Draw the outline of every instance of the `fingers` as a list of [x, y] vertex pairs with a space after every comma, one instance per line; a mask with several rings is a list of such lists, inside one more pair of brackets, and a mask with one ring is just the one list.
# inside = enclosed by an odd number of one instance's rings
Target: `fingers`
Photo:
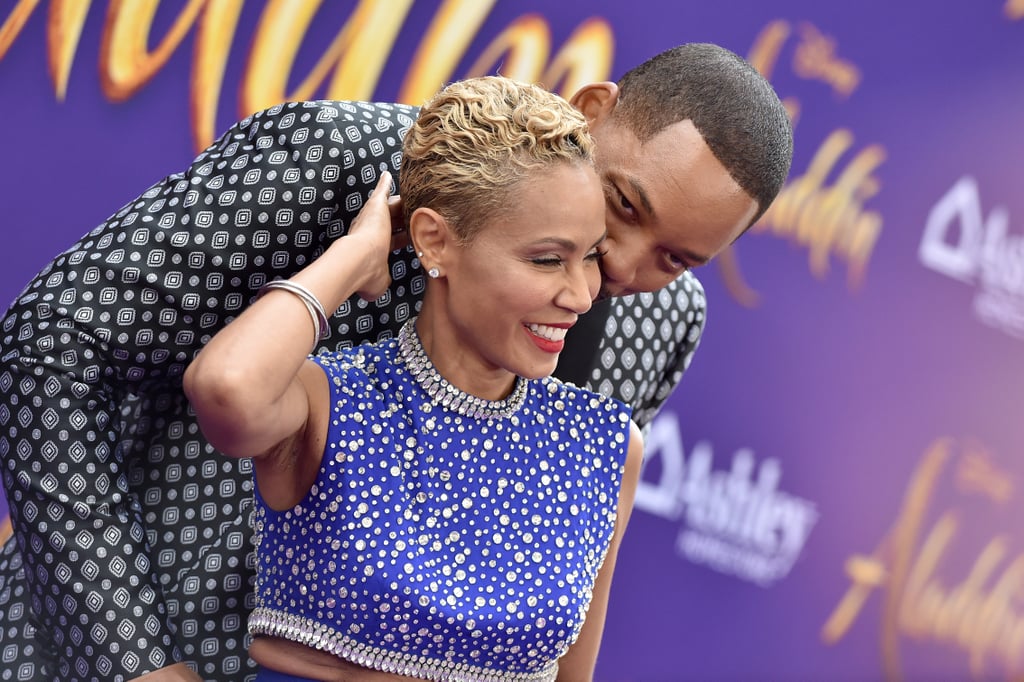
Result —
[[[353, 230], [361, 229], [356, 226], [370, 220], [369, 215], [374, 216], [373, 221], [379, 225], [379, 219], [382, 215], [381, 210], [387, 210], [391, 231], [390, 251], [396, 251], [406, 248], [411, 242], [404, 224], [403, 208], [401, 196], [390, 194], [393, 184], [393, 175], [387, 171], [383, 171], [375, 187], [371, 192], [367, 202], [361, 210], [353, 226]], [[364, 212], [367, 217], [363, 217]]]
[[405, 230], [403, 207], [401, 197], [397, 195], [393, 195], [388, 198], [388, 207], [392, 229], [392, 233], [398, 233]]
[[384, 170], [376, 186], [370, 196], [370, 201], [382, 201], [387, 204], [389, 198], [393, 183], [392, 177], [390, 172]]
[[376, 185], [370, 193], [366, 202], [360, 210], [353, 223], [353, 230], [358, 225], [372, 220], [376, 224], [380, 225], [385, 219], [388, 226], [394, 226], [390, 197], [390, 192], [392, 184], [391, 172], [383, 171]]
[[411, 242], [409, 235], [404, 222], [404, 213], [402, 200], [400, 195], [393, 195], [388, 198], [388, 208], [390, 213], [392, 232], [391, 250], [395, 251], [403, 249], [408, 246]]
[[393, 223], [401, 223], [403, 216], [403, 203], [400, 195], [391, 195], [388, 199], [388, 207]]

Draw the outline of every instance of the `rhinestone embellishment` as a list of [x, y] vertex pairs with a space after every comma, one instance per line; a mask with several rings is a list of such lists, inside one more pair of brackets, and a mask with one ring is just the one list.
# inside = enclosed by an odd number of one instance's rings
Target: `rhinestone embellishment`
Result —
[[272, 635], [332, 654], [357, 666], [424, 679], [458, 682], [554, 682], [559, 660], [581, 633], [597, 576], [613, 537], [629, 432], [629, 411], [624, 405], [552, 379], [524, 380], [525, 396], [492, 403], [446, 391], [412, 326], [389, 341], [315, 356], [331, 386], [331, 419], [320, 470], [308, 496], [290, 510], [269, 509], [256, 490], [257, 602], [248, 623], [252, 635]]
[[460, 390], [442, 377], [429, 359], [421, 343], [415, 328], [416, 318], [412, 318], [403, 325], [398, 336], [399, 349], [403, 361], [419, 386], [427, 393], [433, 403], [467, 417], [484, 420], [495, 419], [509, 419], [520, 409], [524, 402], [527, 394], [528, 381], [522, 377], [517, 377], [513, 390], [509, 396], [500, 401], [492, 401], [477, 397]]

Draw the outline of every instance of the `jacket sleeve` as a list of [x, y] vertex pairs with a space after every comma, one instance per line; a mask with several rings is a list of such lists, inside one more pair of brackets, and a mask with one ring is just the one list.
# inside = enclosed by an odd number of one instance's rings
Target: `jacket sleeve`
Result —
[[38, 640], [58, 679], [124, 680], [184, 659], [187, 637], [175, 627], [165, 594], [177, 567], [162, 567], [139, 495], [146, 489], [149, 438], [175, 439], [177, 430], [196, 432], [181, 395], [181, 374], [202, 345], [246, 306], [266, 280], [291, 275], [320, 254], [328, 243], [343, 235], [382, 170], [398, 171], [401, 140], [416, 112], [399, 105], [338, 102], [302, 102], [277, 106], [240, 121], [197, 157], [186, 171], [165, 177], [55, 259], [19, 294], [0, 325], [0, 454], [3, 479], [17, 541], [23, 557]]

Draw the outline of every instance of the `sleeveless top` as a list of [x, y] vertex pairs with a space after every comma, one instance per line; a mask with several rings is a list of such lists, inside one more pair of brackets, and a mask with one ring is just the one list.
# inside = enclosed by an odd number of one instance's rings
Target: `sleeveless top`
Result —
[[317, 356], [331, 386], [332, 418], [319, 475], [305, 499], [287, 511], [272, 511], [256, 491], [257, 606], [249, 618], [249, 632], [292, 640], [368, 668], [432, 680], [554, 680], [559, 660], [580, 632], [613, 533], [629, 435], [629, 408], [619, 402], [553, 379], [518, 380], [512, 394], [502, 401], [485, 401], [463, 393], [440, 377], [427, 359], [410, 320], [395, 339]]

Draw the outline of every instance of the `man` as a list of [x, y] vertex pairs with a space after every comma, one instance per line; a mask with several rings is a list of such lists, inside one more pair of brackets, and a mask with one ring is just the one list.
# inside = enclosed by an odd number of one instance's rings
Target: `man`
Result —
[[[26, 679], [196, 679], [183, 661], [191, 661], [203, 679], [243, 679], [252, 669], [245, 653], [245, 617], [251, 607], [251, 476], [248, 462], [226, 463], [203, 439], [180, 388], [183, 369], [209, 338], [243, 308], [264, 282], [299, 270], [346, 230], [384, 169], [397, 177], [402, 137], [417, 114], [408, 105], [335, 102], [283, 104], [239, 122], [194, 161], [185, 173], [167, 176], [50, 264], [14, 304], [0, 327], [0, 382], [6, 402], [0, 405], [0, 457], [17, 543], [7, 541], [0, 570], [0, 618], [17, 636], [3, 640], [0, 659]], [[614, 83], [588, 84], [571, 101], [590, 121], [606, 198], [608, 238], [602, 263], [604, 301], [570, 339], [557, 374], [630, 403], [638, 424], [647, 424], [677, 384], [699, 341], [704, 321], [704, 293], [689, 268], [706, 263], [740, 236], [773, 201], [788, 173], [792, 152], [791, 126], [772, 87], [741, 58], [714, 45], [690, 44], [660, 54]], [[391, 290], [374, 304], [352, 299], [337, 310], [324, 348], [392, 336], [416, 312], [424, 277], [416, 255], [405, 248], [393, 254]]]

